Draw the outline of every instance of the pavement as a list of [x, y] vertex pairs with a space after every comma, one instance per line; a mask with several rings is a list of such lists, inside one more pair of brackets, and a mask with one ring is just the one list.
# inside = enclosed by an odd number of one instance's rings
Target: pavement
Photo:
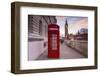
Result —
[[[73, 49], [65, 44], [66, 43], [62, 43], [61, 45], [60, 43], [60, 59], [73, 59], [86, 58], [84, 56]], [[45, 52], [41, 54], [36, 60], [50, 60], [52, 59], [48, 58], [47, 54], [48, 56], [48, 51], [46, 50], [47, 51], [43, 51]]]

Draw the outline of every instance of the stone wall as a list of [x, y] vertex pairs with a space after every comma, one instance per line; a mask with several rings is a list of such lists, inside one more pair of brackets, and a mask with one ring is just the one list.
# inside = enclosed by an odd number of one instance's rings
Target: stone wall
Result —
[[75, 41], [70, 40], [66, 40], [65, 42], [67, 46], [71, 47], [72, 48], [76, 51], [85, 56], [86, 57], [88, 57], [88, 42], [83, 40], [84, 41], [80, 40], [73, 40]]
[[33, 15], [29, 15], [28, 18], [28, 60], [34, 60], [38, 58], [38, 56], [39, 56], [45, 51], [47, 51], [48, 45], [48, 25], [52, 23], [55, 24], [57, 23], [55, 22], [57, 22], [55, 17], [53, 16], [45, 16]]

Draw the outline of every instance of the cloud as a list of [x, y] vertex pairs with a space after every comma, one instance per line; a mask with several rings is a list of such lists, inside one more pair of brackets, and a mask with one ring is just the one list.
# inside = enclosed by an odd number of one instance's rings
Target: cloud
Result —
[[78, 31], [79, 30], [82, 28], [88, 28], [88, 18], [84, 18], [82, 19], [71, 24], [70, 23], [68, 27], [69, 29], [69, 33], [71, 33], [76, 34]]
[[67, 18], [68, 26], [68, 32], [71, 33], [76, 34], [78, 31], [79, 30], [82, 28], [88, 28], [88, 18], [87, 17], [83, 17], [71, 16], [56, 16], [57, 22], [57, 23], [60, 27], [60, 35], [62, 36], [63, 34], [63, 37], [65, 33], [65, 29], [64, 29], [66, 20]]

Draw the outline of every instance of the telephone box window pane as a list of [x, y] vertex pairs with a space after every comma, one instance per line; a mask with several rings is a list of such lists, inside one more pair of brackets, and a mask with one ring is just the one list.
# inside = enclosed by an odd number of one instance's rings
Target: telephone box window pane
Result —
[[50, 42], [51, 50], [57, 50], [57, 35], [56, 34], [52, 34], [50, 38]]

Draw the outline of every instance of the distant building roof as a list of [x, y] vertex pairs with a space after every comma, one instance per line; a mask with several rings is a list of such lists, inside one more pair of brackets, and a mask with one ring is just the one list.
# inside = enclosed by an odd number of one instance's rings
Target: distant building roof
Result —
[[86, 28], [81, 28], [79, 31], [80, 34], [83, 34], [88, 33], [88, 29]]

